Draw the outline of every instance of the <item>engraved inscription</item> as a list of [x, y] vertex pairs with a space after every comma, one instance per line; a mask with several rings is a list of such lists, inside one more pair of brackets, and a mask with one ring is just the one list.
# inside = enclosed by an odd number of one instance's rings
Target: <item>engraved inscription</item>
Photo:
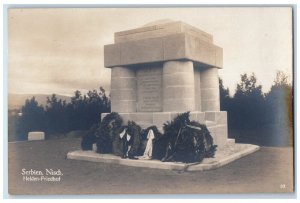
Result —
[[157, 66], [153, 67], [148, 67], [142, 68], [139, 70], [137, 70], [137, 74], [138, 96], [138, 112], [157, 112], [162, 111], [161, 97], [162, 91], [161, 93], [162, 85], [162, 67], [158, 67]]

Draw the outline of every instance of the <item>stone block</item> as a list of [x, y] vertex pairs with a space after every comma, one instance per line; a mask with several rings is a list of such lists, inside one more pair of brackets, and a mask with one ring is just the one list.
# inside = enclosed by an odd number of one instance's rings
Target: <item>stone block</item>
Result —
[[[185, 62], [177, 61], [164, 62], [163, 67], [163, 111], [167, 112], [169, 111], [173, 112], [180, 111], [191, 111], [195, 110], [194, 81], [194, 72], [193, 63], [190, 61], [183, 61]], [[178, 91], [185, 89], [187, 91], [191, 90], [189, 96], [185, 95], [181, 95], [181, 97], [176, 93], [178, 88]], [[181, 78], [179, 77], [183, 78], [181, 79], [182, 84], [175, 84], [176, 79]], [[183, 68], [185, 74], [180, 74]], [[176, 75], [176, 78], [174, 78], [169, 75]], [[177, 99], [170, 95], [178, 96]], [[185, 79], [190, 78], [190, 81]]]
[[201, 89], [201, 97], [206, 98], [214, 98], [218, 99], [219, 97], [219, 88], [215, 89], [217, 88], [204, 88], [206, 89]]
[[112, 78], [111, 81], [111, 89], [134, 89], [135, 91], [137, 83], [136, 78], [126, 77], [127, 78], [123, 77], [125, 78]]
[[225, 153], [226, 156], [219, 156], [220, 153], [225, 154], [221, 150], [217, 150], [215, 158], [204, 159], [202, 163], [193, 163], [189, 164], [178, 162], [162, 162], [158, 160], [142, 160], [122, 159], [121, 157], [110, 154], [100, 154], [93, 151], [84, 151], [80, 150], [68, 152], [67, 154], [67, 158], [70, 159], [88, 161], [96, 162], [109, 163], [129, 166], [134, 167], [141, 167], [148, 168], [163, 169], [181, 171], [202, 171], [216, 169], [227, 164], [247, 155], [259, 150], [259, 146], [247, 144], [235, 144], [232, 148], [234, 149], [232, 153]]
[[97, 144], [95, 142], [92, 146], [92, 151], [95, 151], [96, 153], [97, 149]]
[[185, 58], [205, 64], [215, 67], [222, 68], [217, 66], [216, 61], [216, 51], [217, 47], [211, 43], [206, 42], [197, 37], [193, 36], [189, 34], [185, 34], [185, 41], [186, 39], [185, 46]]
[[132, 114], [131, 117], [131, 119], [133, 115], [134, 116], [136, 121], [139, 122], [151, 124], [153, 123], [153, 117], [152, 113], [135, 113], [137, 114]]
[[178, 33], [188, 33], [191, 35], [196, 36], [204, 41], [212, 43], [213, 37], [209, 34], [199, 29], [187, 24], [180, 21], [170, 21], [168, 22], [155, 22], [150, 25], [143, 26], [143, 27], [130, 30], [123, 31], [115, 33], [115, 43], [125, 42], [130, 41], [142, 39], [161, 37], [162, 37]]
[[181, 99], [192, 98], [193, 100], [195, 92], [194, 91], [193, 86], [169, 86], [171, 87], [164, 88], [164, 97], [165, 97], [169, 99]]
[[193, 26], [189, 25], [185, 23], [182, 23], [182, 32], [186, 33], [190, 35], [198, 38], [205, 42], [212, 43], [213, 43], [213, 36]]
[[112, 112], [127, 113], [132, 112], [136, 112], [136, 101], [134, 100], [125, 100], [119, 101], [111, 100], [111, 108]]
[[212, 121], [206, 120], [205, 120], [204, 124], [208, 127], [210, 127], [214, 128], [216, 125], [216, 123]]
[[221, 111], [218, 113], [219, 117], [218, 117], [216, 122], [219, 124], [226, 124], [226, 126], [228, 122], [227, 115], [227, 111]]
[[216, 67], [223, 67], [223, 49], [219, 47], [216, 46], [216, 58], [215, 56], [216, 62], [215, 61]]
[[219, 100], [202, 100], [201, 102], [202, 110], [203, 112], [210, 111], [219, 111], [220, 109], [220, 104]]
[[201, 124], [205, 124], [205, 113], [203, 112], [197, 112], [197, 121], [201, 123]]
[[235, 139], [227, 139], [226, 145], [231, 145], [231, 146], [235, 144]]
[[139, 66], [138, 67], [136, 70], [136, 77], [142, 77], [157, 76], [162, 75], [162, 68], [163, 68], [162, 64], [143, 64]]
[[153, 96], [144, 96], [146, 97], [141, 96], [139, 100], [138, 98], [137, 108], [137, 112], [161, 112], [163, 107], [162, 106], [162, 101], [161, 101], [159, 96], [155, 96], [155, 95]]
[[163, 105], [163, 111], [168, 112], [178, 112], [178, 111], [182, 112], [189, 111], [193, 111], [195, 108], [195, 102], [194, 98], [190, 98], [174, 99], [168, 99], [164, 98]]
[[216, 121], [216, 113], [218, 112], [211, 112], [207, 111], [209, 112], [205, 112], [205, 119], [211, 121]]
[[222, 68], [222, 49], [216, 46], [212, 42], [212, 36], [192, 26], [179, 22], [179, 24], [165, 24], [160, 28], [151, 26], [147, 28], [144, 27], [132, 30], [120, 32], [115, 34], [115, 44], [107, 45], [104, 48], [104, 53], [105, 67], [123, 66], [146, 63], [159, 62], [165, 62], [171, 60], [190, 60], [209, 67], [213, 67]]
[[45, 133], [43, 132], [29, 132], [28, 135], [28, 139], [29, 141], [38, 140], [44, 140], [45, 138]]
[[166, 87], [170, 86], [185, 85], [190, 85], [194, 86], [194, 77], [191, 72], [175, 72], [171, 74], [163, 74], [163, 85]]
[[202, 69], [200, 74], [201, 92], [201, 110], [204, 111], [220, 111], [220, 103], [218, 75], [218, 69], [214, 68], [205, 68], [207, 69]]
[[159, 128], [162, 128], [164, 123], [168, 122], [166, 121], [171, 121], [171, 113], [169, 112], [157, 112], [153, 113], [153, 125], [155, 125]]
[[218, 79], [218, 69], [214, 68], [205, 68], [200, 71], [200, 76], [201, 88], [217, 88], [219, 84]]
[[157, 25], [145, 26], [135, 29], [123, 31], [115, 33], [115, 43], [117, 43], [131, 41], [143, 39], [153, 38], [162, 37], [172, 34], [176, 33], [181, 32], [181, 23], [179, 22], [175, 22], [170, 23], [166, 23]]
[[202, 68], [200, 72], [201, 72], [201, 77], [203, 77], [203, 79], [207, 79], [207, 80], [211, 78], [214, 79], [216, 79], [216, 76], [218, 80], [218, 69], [216, 68]]
[[[194, 61], [209, 67], [213, 67], [222, 68], [220, 66], [222, 62], [220, 49], [217, 54], [217, 48], [212, 44], [202, 41], [195, 37], [195, 39], [187, 34], [178, 34], [165, 37], [144, 39], [140, 40], [125, 42], [124, 43], [107, 45], [104, 49], [105, 58], [105, 67], [123, 66], [130, 65], [145, 63], [159, 62], [163, 62], [171, 60], [189, 60]], [[220, 57], [217, 60], [216, 57]]]
[[227, 125], [217, 125], [216, 129], [215, 130], [216, 137], [218, 138], [218, 143], [217, 143], [219, 147], [223, 147], [226, 143], [228, 138], [228, 134]]
[[121, 55], [120, 44], [112, 44], [108, 45], [105, 45], [104, 48], [104, 66], [106, 67], [110, 67], [122, 64], [121, 61]]
[[122, 43], [121, 46], [121, 63], [124, 64], [132, 64], [145, 63], [163, 61], [163, 52], [164, 54], [163, 45], [163, 39], [161, 38], [152, 38], [150, 39], [133, 41], [129, 42]]
[[207, 127], [212, 136], [214, 140], [214, 144], [218, 145], [218, 147], [222, 147], [226, 144], [228, 136], [227, 127], [227, 125], [213, 125], [209, 126], [209, 124]]
[[134, 69], [127, 67], [113, 67], [111, 70], [111, 74], [112, 78], [116, 78], [125, 77], [133, 78], [136, 77], [136, 73]]
[[115, 89], [111, 89], [110, 96], [111, 96], [111, 100], [117, 101], [124, 100], [135, 100], [136, 96], [137, 97], [136, 93], [137, 92], [131, 89], [125, 89], [119, 90]]
[[138, 99], [137, 110], [139, 112], [151, 112], [162, 111], [162, 66], [158, 66], [155, 65], [151, 66], [146, 66], [141, 69], [137, 69], [137, 90], [138, 94], [137, 99]]
[[[218, 87], [218, 75], [217, 75], [214, 77], [206, 77], [202, 75], [201, 76], [200, 83], [201, 89], [213, 88], [217, 88]], [[215, 78], [216, 76], [217, 78]]]
[[[199, 63], [208, 65], [213, 67], [222, 68], [223, 63], [222, 60], [222, 49], [221, 49], [213, 44], [202, 40], [201, 38], [189, 34], [185, 34], [185, 58], [188, 59], [192, 60]], [[218, 57], [218, 59], [215, 58]]]
[[211, 125], [207, 124], [207, 127], [210, 133], [213, 138], [214, 144], [218, 144], [218, 139], [216, 135], [216, 126], [215, 125]]
[[187, 60], [185, 61], [168, 61], [163, 64], [163, 74], [170, 74], [186, 72], [190, 73], [194, 71], [193, 62], [191, 61], [187, 61]]
[[212, 121], [218, 124], [227, 124], [227, 112], [225, 111], [218, 111], [216, 112], [205, 112], [205, 119], [211, 121]]
[[163, 52], [164, 50], [164, 61], [171, 60], [182, 59], [186, 58], [185, 39], [185, 34], [184, 33], [173, 35], [171, 35], [163, 38], [164, 47]]
[[195, 97], [195, 110], [197, 111], [201, 111], [201, 90], [200, 86], [201, 88], [200, 81], [200, 70], [198, 68], [194, 67], [194, 81]]

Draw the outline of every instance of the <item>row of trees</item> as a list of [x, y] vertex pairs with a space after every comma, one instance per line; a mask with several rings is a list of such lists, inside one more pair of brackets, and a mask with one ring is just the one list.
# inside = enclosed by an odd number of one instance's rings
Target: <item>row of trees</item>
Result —
[[283, 72], [279, 71], [269, 92], [264, 94], [262, 91], [262, 86], [257, 84], [257, 77], [253, 74], [250, 75], [246, 74], [241, 75], [241, 81], [237, 84], [235, 94], [231, 98], [228, 88], [225, 88], [221, 79], [219, 81], [221, 104], [221, 109], [228, 112], [229, 135], [235, 138], [237, 141], [254, 143], [264, 145], [273, 145], [278, 146], [285, 145], [292, 145], [293, 141], [293, 91], [292, 86], [288, 81], [288, 76]]
[[19, 117], [17, 124], [17, 134], [20, 136], [19, 139], [26, 139], [29, 131], [42, 131], [46, 132], [46, 135], [52, 135], [66, 133], [75, 130], [88, 130], [94, 123], [98, 123], [101, 113], [110, 112], [110, 99], [106, 96], [104, 88], [100, 87], [100, 91], [95, 90], [89, 91], [86, 95], [82, 95], [80, 91], [75, 91], [74, 95], [69, 103], [57, 98], [55, 94], [47, 98], [47, 103], [45, 107], [39, 105], [34, 97], [25, 101], [25, 105], [21, 108], [22, 116]]

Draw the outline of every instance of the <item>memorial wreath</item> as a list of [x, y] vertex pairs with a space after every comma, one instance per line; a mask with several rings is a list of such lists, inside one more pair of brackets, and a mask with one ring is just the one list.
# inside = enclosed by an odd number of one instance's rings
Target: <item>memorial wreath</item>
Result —
[[[160, 133], [156, 126], [151, 126], [146, 129], [143, 129], [133, 121], [128, 121], [127, 125], [122, 125], [123, 120], [119, 114], [115, 112], [112, 112], [104, 117], [98, 129], [96, 129], [94, 125], [89, 132], [82, 138], [82, 150], [92, 150], [92, 143], [96, 142], [98, 153], [111, 153], [124, 158], [137, 159], [140, 155], [140, 158], [147, 158], [160, 160], [164, 162], [174, 161], [178, 162], [191, 163], [200, 162], [205, 158], [210, 157], [214, 157], [217, 146], [213, 144], [213, 138], [205, 125], [195, 121], [189, 121], [190, 112], [187, 112], [180, 114], [170, 122], [169, 121], [164, 124], [163, 128], [164, 134]], [[150, 140], [151, 132], [153, 136]]]

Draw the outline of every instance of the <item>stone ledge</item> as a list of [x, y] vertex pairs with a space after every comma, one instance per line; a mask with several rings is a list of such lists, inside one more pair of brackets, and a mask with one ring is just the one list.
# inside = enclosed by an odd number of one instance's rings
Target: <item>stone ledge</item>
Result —
[[216, 169], [232, 162], [238, 159], [248, 155], [255, 152], [259, 150], [260, 147], [256, 145], [246, 144], [236, 144], [230, 143], [230, 146], [227, 146], [233, 151], [228, 153], [228, 152], [225, 146], [222, 150], [223, 153], [216, 153], [216, 154], [215, 158], [208, 158], [204, 160], [201, 164], [197, 164], [191, 165], [187, 168], [187, 171], [200, 171]]
[[178, 162], [163, 162], [156, 160], [139, 160], [123, 159], [117, 156], [109, 154], [99, 154], [94, 151], [85, 151], [79, 150], [70, 152], [67, 154], [67, 158], [70, 159], [87, 161], [118, 164], [129, 166], [149, 168], [162, 169], [172, 170], [187, 171], [201, 171], [215, 169], [230, 163], [240, 158], [255, 152], [259, 150], [259, 146], [248, 144], [234, 144], [230, 141], [224, 148], [217, 151], [214, 158], [208, 158], [204, 159], [202, 163], [195, 163], [189, 164]]
[[114, 34], [115, 38], [115, 43], [119, 43], [124, 42], [137, 40], [142, 39], [147, 39], [157, 37], [161, 37], [166, 36], [171, 34], [182, 33], [188, 33], [194, 36], [198, 36], [201, 40], [211, 43], [213, 42], [213, 36], [195, 27], [180, 21], [169, 21], [167, 22], [154, 22], [149, 25], [149, 24], [139, 28], [117, 32]]
[[187, 164], [181, 163], [176, 163], [168, 162], [170, 163], [163, 162], [156, 160], [141, 160], [123, 159], [118, 156], [117, 156], [110, 154], [101, 154], [97, 153], [94, 151], [88, 151], [76, 150], [78, 151], [73, 151], [68, 153], [67, 156], [68, 159], [72, 159], [79, 160], [96, 162], [109, 163], [124, 165], [138, 167], [155, 168], [160, 169], [179, 170], [183, 170], [185, 169]]
[[168, 61], [180, 60], [188, 60], [199, 63], [206, 67], [210, 68], [211, 67], [222, 68], [223, 56], [223, 49], [211, 43], [203, 41], [197, 37], [195, 37], [188, 33], [178, 33], [176, 34], [172, 34], [167, 36], [129, 41], [113, 44], [104, 45], [104, 66], [108, 68], [119, 66], [126, 66], [151, 63], [160, 63]]

